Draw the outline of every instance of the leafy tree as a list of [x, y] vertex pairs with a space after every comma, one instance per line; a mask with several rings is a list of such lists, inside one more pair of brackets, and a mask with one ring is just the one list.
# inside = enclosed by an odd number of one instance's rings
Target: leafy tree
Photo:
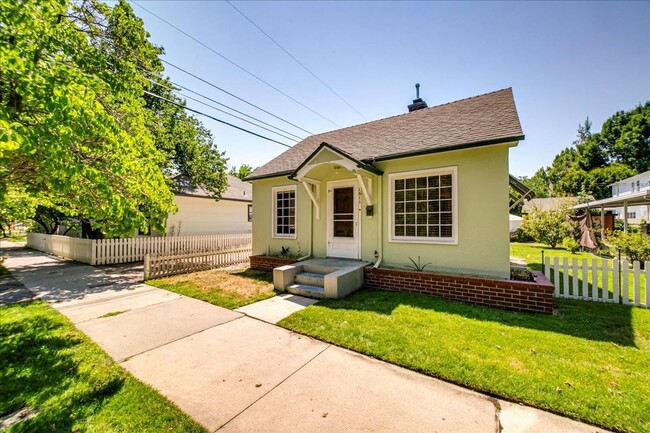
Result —
[[632, 261], [640, 261], [643, 267], [644, 262], [650, 260], [650, 236], [640, 232], [630, 232], [616, 231], [607, 233], [607, 241], [615, 247], [621, 248], [621, 250], [628, 259]]
[[575, 223], [566, 217], [572, 212], [566, 204], [557, 209], [546, 210], [536, 209], [524, 216], [523, 231], [537, 242], [549, 245], [554, 248], [563, 241], [564, 238], [570, 235], [575, 231], [576, 227]]
[[543, 168], [538, 169], [533, 176], [529, 178], [525, 176], [519, 178], [519, 180], [534, 191], [536, 198], [542, 198], [549, 197], [549, 184], [547, 170]]
[[175, 207], [168, 183], [172, 173], [183, 173], [195, 183], [200, 182], [218, 198], [226, 185], [225, 158], [214, 146], [209, 132], [195, 119], [178, 107], [168, 106], [157, 111], [151, 98], [144, 98], [144, 91], [152, 89], [151, 76], [160, 81], [163, 68], [158, 56], [163, 52], [148, 41], [149, 35], [126, 1], [121, 0], [112, 8], [97, 0], [80, 0], [70, 4], [64, 0], [48, 0], [20, 2], [0, 0], [0, 169], [0, 207], [6, 201], [9, 188], [20, 189], [49, 203], [57, 203], [56, 210], [93, 226], [85, 232], [95, 235], [124, 236], [150, 223], [155, 230], [164, 231], [163, 220]]
[[38, 205], [32, 218], [32, 219], [36, 224], [35, 230], [47, 234], [53, 234], [57, 233], [59, 227], [68, 219], [66, 214], [58, 210], [52, 206]]
[[249, 175], [253, 172], [253, 168], [250, 165], [246, 164], [242, 164], [238, 170], [237, 166], [233, 166], [230, 171], [229, 173], [230, 175], [238, 177], [239, 179], [243, 179]]
[[6, 237], [12, 225], [19, 222], [23, 223], [33, 216], [36, 208], [36, 201], [23, 191], [12, 188], [6, 192], [5, 200], [0, 208], [0, 229], [3, 237]]
[[[109, 235], [122, 235], [144, 226], [151, 215], [161, 221], [174, 208], [172, 195], [158, 166], [164, 156], [154, 147], [151, 135], [145, 126], [142, 95], [146, 82], [138, 71], [139, 66], [155, 69], [158, 65], [157, 51], [149, 44], [137, 44], [145, 35], [144, 28], [116, 20], [129, 6], [122, 1], [112, 9], [97, 1], [84, 1], [68, 6], [65, 2], [46, 0], [30, 2], [3, 1], [0, 10], [0, 38], [3, 48], [0, 52], [0, 125], [0, 200], [5, 201], [8, 187], [24, 188], [28, 193], [65, 205], [70, 213], [83, 215], [95, 221]], [[159, 222], [157, 229], [164, 229]]]
[[[78, 235], [80, 231], [82, 218], [78, 215], [72, 215], [68, 213], [70, 209], [65, 206], [60, 206], [42, 198], [37, 200], [38, 205], [31, 219], [33, 223], [31, 229], [33, 231], [48, 234], [58, 234], [66, 235], [71, 232]], [[61, 234], [59, 228], [65, 226], [65, 230]]]
[[[187, 114], [181, 107], [171, 104], [151, 95], [145, 95], [147, 113], [146, 122], [153, 135], [156, 147], [164, 153], [165, 157], [161, 164], [161, 169], [166, 173], [169, 184], [173, 189], [172, 181], [173, 177], [178, 174], [189, 180], [192, 187], [199, 185], [206, 189], [214, 198], [219, 199], [227, 187], [226, 166], [227, 159], [214, 145], [211, 133], [194, 117]], [[186, 104], [172, 93], [173, 85], [165, 78], [158, 76], [150, 84], [150, 92], [182, 105]]]
[[638, 173], [650, 170], [650, 101], [627, 112], [619, 111], [607, 120], [604, 124], [599, 138], [611, 161], [620, 163], [628, 166]]
[[600, 198], [609, 197], [611, 194], [611, 188], [608, 186], [619, 180], [632, 176], [636, 174], [634, 170], [628, 166], [618, 163], [614, 163], [604, 167], [595, 168], [586, 173], [581, 185], [582, 191], [588, 191], [595, 197]]
[[570, 147], [564, 149], [555, 157], [550, 167], [542, 168], [529, 180], [524, 180], [530, 185], [535, 185], [535, 190], [539, 197], [544, 197], [546, 192], [551, 197], [591, 195], [598, 199], [610, 196], [609, 184], [643, 171], [650, 170], [650, 101], [627, 112], [617, 112], [604, 123], [600, 132], [592, 133], [591, 122], [588, 117], [584, 123], [578, 126], [577, 137]]

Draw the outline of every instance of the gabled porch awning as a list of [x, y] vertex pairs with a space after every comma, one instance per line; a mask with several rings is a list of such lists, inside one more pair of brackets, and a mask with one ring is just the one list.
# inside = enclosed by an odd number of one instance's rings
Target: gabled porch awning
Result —
[[360, 188], [368, 205], [373, 207], [374, 203], [370, 188], [370, 181], [367, 186], [363, 176], [363, 174], [381, 176], [383, 172], [370, 164], [365, 163], [356, 159], [348, 154], [323, 141], [288, 177], [302, 183], [306, 190], [316, 210], [316, 218], [320, 220], [319, 188], [320, 182], [308, 176], [311, 171], [328, 165], [343, 168], [355, 175], [359, 183]]
[[323, 141], [312, 154], [307, 157], [288, 177], [300, 181], [308, 172], [320, 165], [329, 164], [339, 165], [353, 173], [356, 174], [358, 170], [363, 170], [376, 175], [383, 175], [382, 171], [371, 165], [358, 160], [348, 154]]

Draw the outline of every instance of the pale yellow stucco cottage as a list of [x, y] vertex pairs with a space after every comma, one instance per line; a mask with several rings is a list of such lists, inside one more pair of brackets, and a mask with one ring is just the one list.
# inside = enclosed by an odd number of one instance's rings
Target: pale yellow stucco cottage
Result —
[[253, 184], [253, 254], [263, 255], [286, 248], [305, 257], [338, 257], [363, 260], [387, 267], [404, 267], [420, 257], [421, 263], [432, 263], [426, 269], [435, 272], [498, 278], [509, 278], [509, 184], [508, 159], [509, 149], [524, 139], [511, 88], [428, 108], [420, 98], [413, 103], [408, 113], [308, 137], [258, 169], [247, 178]]

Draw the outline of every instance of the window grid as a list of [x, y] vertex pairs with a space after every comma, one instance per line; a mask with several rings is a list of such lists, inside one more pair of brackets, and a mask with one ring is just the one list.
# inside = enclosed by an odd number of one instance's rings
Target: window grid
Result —
[[295, 190], [285, 190], [276, 192], [275, 199], [275, 234], [281, 236], [288, 236], [295, 235]]
[[394, 236], [399, 237], [428, 238], [442, 238], [449, 239], [453, 238], [453, 198], [452, 174], [430, 175], [425, 175], [394, 179], [393, 187], [394, 219], [393, 224]]

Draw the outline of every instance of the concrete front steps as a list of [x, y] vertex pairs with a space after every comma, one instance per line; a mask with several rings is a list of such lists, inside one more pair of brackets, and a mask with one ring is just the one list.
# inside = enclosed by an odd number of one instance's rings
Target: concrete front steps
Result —
[[286, 289], [289, 293], [314, 298], [324, 298], [324, 290], [325, 284], [324, 280], [326, 273], [304, 271], [297, 274], [294, 279], [294, 284], [288, 286]]
[[274, 285], [277, 290], [282, 290], [294, 294], [312, 298], [343, 298], [362, 287], [364, 275], [363, 268], [370, 263], [356, 260], [325, 258], [323, 259], [313, 259], [289, 265], [279, 267], [274, 269]]

